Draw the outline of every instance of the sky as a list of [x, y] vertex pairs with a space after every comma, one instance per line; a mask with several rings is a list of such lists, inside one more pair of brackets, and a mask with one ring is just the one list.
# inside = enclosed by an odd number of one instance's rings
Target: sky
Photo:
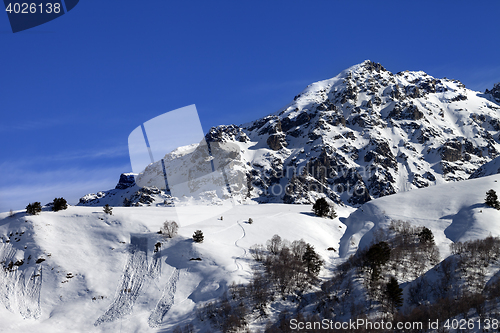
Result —
[[435, 77], [459, 79], [470, 89], [482, 91], [500, 81], [500, 1], [386, 1], [280, 0], [254, 1], [81, 0], [73, 10], [49, 23], [13, 34], [6, 13], [0, 15], [0, 113], [0, 211], [21, 210], [30, 202], [48, 203], [56, 197], [64, 197], [73, 205], [83, 195], [113, 188], [122, 172], [132, 172], [128, 151], [128, 136], [137, 126], [163, 113], [192, 104], [196, 105], [204, 132], [219, 124], [242, 124], [275, 112], [287, 104], [310, 83], [333, 77], [343, 70], [367, 59], [378, 62], [393, 73], [405, 70], [421, 70]]

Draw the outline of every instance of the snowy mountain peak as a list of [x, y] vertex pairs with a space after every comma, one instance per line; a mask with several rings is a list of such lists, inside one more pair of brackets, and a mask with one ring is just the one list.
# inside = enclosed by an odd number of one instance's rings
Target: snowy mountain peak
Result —
[[[458, 80], [435, 78], [422, 71], [404, 71], [394, 74], [387, 70], [380, 64], [367, 60], [343, 71], [333, 78], [312, 83], [282, 109], [270, 115], [243, 125], [222, 125], [210, 129], [205, 138], [206, 142], [224, 142], [234, 144], [239, 150], [227, 171], [228, 177], [246, 179], [245, 184], [233, 190], [231, 194], [243, 200], [251, 199], [261, 202], [310, 203], [320, 196], [326, 196], [338, 204], [359, 205], [373, 198], [447, 182], [467, 179], [479, 167], [497, 156], [500, 149], [499, 133], [500, 127], [499, 106], [485, 95], [468, 89]], [[189, 154], [196, 155], [198, 150], [194, 147], [179, 154], [171, 154], [165, 157], [169, 162], [178, 159], [189, 160]], [[147, 168], [144, 176], [163, 180], [159, 164]], [[496, 87], [490, 94], [496, 95]]]
[[[254, 146], [264, 148], [263, 141], [273, 152], [274, 161], [268, 164], [274, 171], [256, 169], [268, 187], [279, 183], [274, 174], [282, 174], [282, 170], [291, 167], [308, 171], [293, 175], [287, 174], [288, 182], [298, 193], [283, 194], [282, 199], [286, 202], [311, 202], [315, 195], [308, 189], [312, 187], [320, 189], [315, 194], [325, 194], [333, 200], [354, 204], [362, 203], [370, 198], [449, 181], [463, 180], [481, 165], [497, 155], [499, 147], [497, 133], [499, 129], [498, 107], [477, 93], [467, 89], [459, 80], [437, 79], [422, 71], [405, 71], [394, 74], [388, 71], [381, 65], [368, 60], [342, 72], [334, 78], [311, 84], [283, 109], [269, 116], [242, 126], [251, 141], [261, 143]], [[363, 194], [346, 193], [354, 188]], [[314, 173], [320, 169], [320, 175]], [[284, 184], [281, 177], [279, 184]]]

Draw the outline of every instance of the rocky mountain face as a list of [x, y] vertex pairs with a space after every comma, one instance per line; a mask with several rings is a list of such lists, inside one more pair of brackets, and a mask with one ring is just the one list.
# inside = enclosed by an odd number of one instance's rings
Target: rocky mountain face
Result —
[[135, 184], [135, 174], [131, 173], [124, 173], [120, 175], [119, 181], [114, 189], [106, 191], [101, 191], [96, 194], [94, 193], [88, 194], [79, 199], [78, 206], [103, 206], [107, 204], [114, 206], [122, 206], [126, 207], [135, 206], [146, 206], [154, 204], [159, 204], [168, 205], [172, 204], [172, 199], [170, 195], [159, 189], [154, 187], [140, 187]]
[[486, 89], [485, 94], [489, 94], [496, 102], [500, 102], [500, 83], [495, 83], [493, 89], [490, 90]]
[[[366, 61], [348, 69], [331, 79], [311, 84], [288, 105], [274, 114], [240, 126], [223, 125], [210, 129], [205, 138], [206, 144], [227, 143], [240, 148], [227, 171], [229, 179], [233, 173], [243, 174], [244, 184], [234, 187], [231, 193], [243, 200], [255, 200], [261, 202], [312, 203], [317, 197], [325, 195], [336, 203], [357, 206], [371, 199], [440, 183], [467, 179], [479, 167], [499, 155], [500, 103], [496, 99], [500, 93], [500, 84], [484, 94], [469, 90], [458, 80], [435, 78], [421, 71], [415, 72], [406, 71], [393, 74], [377, 63]], [[185, 154], [196, 155], [196, 149], [192, 149], [183, 154], [171, 154], [163, 160], [187, 159]], [[152, 165], [144, 172], [159, 175], [161, 167]]]

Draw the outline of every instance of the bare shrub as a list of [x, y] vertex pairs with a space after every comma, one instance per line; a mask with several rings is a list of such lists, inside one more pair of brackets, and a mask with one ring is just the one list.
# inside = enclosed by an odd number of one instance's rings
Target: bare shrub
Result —
[[271, 238], [271, 239], [266, 242], [268, 251], [275, 255], [278, 254], [281, 249], [282, 245], [282, 240], [280, 236], [276, 234]]
[[265, 257], [265, 250], [263, 245], [259, 244], [255, 244], [250, 248], [250, 252], [255, 261], [261, 262]]
[[299, 257], [297, 258], [302, 258], [306, 250], [307, 243], [302, 239], [300, 240], [296, 240], [292, 242], [291, 246], [291, 250], [294, 256]]
[[172, 238], [176, 236], [179, 228], [178, 224], [174, 221], [166, 220], [160, 230], [162, 234], [165, 238]]

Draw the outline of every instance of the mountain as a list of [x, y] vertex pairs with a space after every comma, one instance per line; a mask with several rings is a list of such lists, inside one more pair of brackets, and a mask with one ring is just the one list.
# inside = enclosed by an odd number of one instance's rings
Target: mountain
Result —
[[134, 206], [139, 206], [155, 204], [162, 205], [166, 205], [170, 204], [172, 199], [170, 195], [164, 193], [166, 192], [153, 187], [140, 187], [135, 184], [135, 174], [131, 173], [122, 173], [115, 188], [107, 191], [101, 191], [96, 194], [94, 193], [88, 194], [80, 198], [78, 205], [81, 206], [103, 206], [107, 204], [114, 207], [119, 206], [127, 207]]
[[[223, 332], [225, 325], [234, 322], [234, 317], [223, 315], [237, 310], [250, 331], [278, 332], [271, 329], [281, 324], [290, 327], [293, 318], [316, 320], [313, 314], [340, 322], [369, 317], [372, 322], [394, 318], [384, 293], [388, 277], [395, 276], [403, 292], [403, 311], [399, 315], [418, 315], [425, 323], [439, 312], [440, 319], [460, 320], [465, 315], [475, 322], [498, 314], [499, 258], [500, 239], [490, 238], [500, 236], [499, 211], [484, 204], [484, 197], [489, 189], [500, 191], [499, 175], [438, 185], [374, 199], [358, 208], [337, 207], [338, 219], [327, 219], [314, 216], [309, 205], [264, 204], [258, 205], [239, 205], [224, 213], [224, 219], [206, 218], [213, 205], [190, 211], [187, 223], [181, 224], [177, 237], [165, 240], [157, 232], [165, 220], [177, 219], [175, 207], [115, 207], [112, 215], [106, 215], [100, 207], [70, 207], [65, 211], [53, 212], [46, 206], [39, 216], [29, 216], [23, 211], [0, 214], [0, 260], [4, 268], [0, 272], [0, 287], [2, 332], [51, 332], [59, 330], [77, 332], [153, 332], [206, 331]], [[264, 272], [276, 258], [257, 261], [256, 252], [269, 253], [269, 241], [276, 233], [283, 239], [278, 248], [293, 247], [293, 241], [302, 239], [313, 247], [324, 262], [318, 281], [301, 289], [282, 292], [278, 287], [268, 288], [261, 285], [281, 276], [278, 269], [268, 276]], [[379, 280], [370, 279], [371, 269], [366, 263], [366, 250], [381, 240], [391, 244], [391, 260], [381, 268]], [[417, 232], [426, 226], [432, 233], [436, 246], [420, 245]], [[253, 307], [259, 290], [266, 290], [263, 307]], [[191, 238], [195, 230], [202, 230], [205, 237], [203, 243], [194, 243]], [[406, 248], [392, 247], [403, 240]], [[411, 317], [397, 318], [412, 323]]]
[[[357, 206], [373, 198], [447, 182], [465, 180], [482, 165], [499, 155], [500, 106], [497, 101], [500, 84], [484, 94], [469, 90], [458, 80], [435, 78], [421, 71], [415, 72], [406, 71], [393, 74], [379, 64], [367, 60], [344, 71], [333, 78], [311, 84], [280, 111], [244, 125], [222, 125], [210, 129], [205, 138], [207, 144], [222, 143], [235, 145], [240, 151], [233, 159], [229, 174], [236, 172], [244, 185], [231, 193], [240, 195], [241, 200], [251, 198], [259, 202], [310, 203], [323, 194], [335, 202]], [[202, 150], [193, 145], [188, 149], [181, 149], [166, 155], [163, 160], [179, 164], [179, 171], [188, 168], [190, 159]], [[161, 164], [157, 162], [145, 169], [141, 177], [153, 179], [150, 183], [153, 193], [155, 184], [159, 189], [164, 182]], [[117, 205], [143, 204], [137, 198], [141, 193], [127, 193], [123, 195], [127, 202], [111, 201]], [[91, 205], [109, 202], [95, 195], [82, 198], [81, 205]], [[163, 196], [170, 194], [160, 190]], [[204, 142], [197, 147], [206, 147]]]
[[485, 94], [490, 95], [492, 100], [497, 101], [495, 102], [500, 102], [500, 83], [496, 83], [491, 90], [486, 89]]

